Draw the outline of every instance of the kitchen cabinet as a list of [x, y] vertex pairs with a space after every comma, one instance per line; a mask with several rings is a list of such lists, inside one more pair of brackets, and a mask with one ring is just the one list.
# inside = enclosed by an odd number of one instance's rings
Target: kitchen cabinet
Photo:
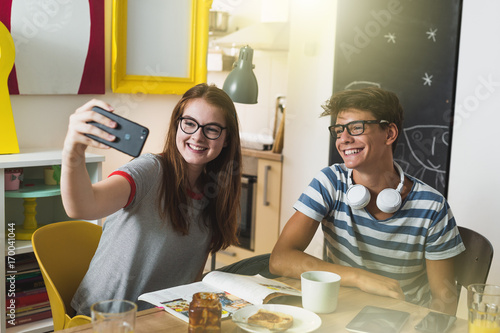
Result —
[[[55, 185], [44, 186], [44, 168], [54, 166], [60, 166], [62, 162], [62, 150], [30, 149], [22, 149], [20, 154], [0, 155], [0, 216], [1, 220], [0, 237], [5, 253], [0, 262], [0, 276], [5, 277], [6, 273], [15, 271], [15, 263], [11, 259], [13, 254], [20, 254], [32, 252], [31, 240], [28, 236], [24, 235], [25, 240], [18, 239], [14, 235], [17, 228], [35, 223], [39, 227], [44, 224], [61, 221], [70, 220], [63, 209], [59, 186]], [[3, 281], [0, 285], [0, 302], [1, 306], [0, 317], [0, 331], [9, 333], [20, 332], [46, 332], [52, 329], [52, 320], [48, 319], [20, 325], [6, 329], [6, 285]], [[104, 156], [86, 153], [86, 165], [92, 182], [98, 182], [102, 177], [102, 164]], [[23, 173], [23, 184], [19, 190], [5, 191], [5, 169], [22, 169]], [[6, 271], [6, 263], [10, 264]], [[95, 220], [90, 222], [99, 223]]]
[[217, 265], [227, 265], [243, 259], [262, 254], [271, 252], [279, 236], [281, 199], [282, 165], [282, 155], [265, 151], [260, 151], [248, 149], [243, 149], [243, 155], [257, 159], [257, 188], [255, 208], [254, 247], [253, 251], [237, 246], [232, 246], [223, 251], [219, 251], [216, 256]]

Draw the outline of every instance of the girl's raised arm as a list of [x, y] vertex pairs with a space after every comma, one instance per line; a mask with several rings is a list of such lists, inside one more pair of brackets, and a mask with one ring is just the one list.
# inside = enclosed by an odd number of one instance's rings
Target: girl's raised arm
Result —
[[93, 134], [109, 141], [115, 140], [113, 136], [87, 122], [94, 121], [112, 128], [116, 126], [115, 122], [104, 116], [91, 110], [94, 105], [112, 112], [113, 108], [103, 101], [91, 100], [78, 109], [70, 117], [67, 134], [64, 143], [62, 158], [61, 181], [61, 194], [64, 207], [69, 217], [83, 219], [95, 219], [104, 217], [124, 207], [130, 194], [131, 189], [127, 180], [120, 176], [112, 176], [95, 184], [91, 183], [85, 164], [85, 151], [88, 146], [105, 149], [109, 147], [89, 138], [84, 134]]

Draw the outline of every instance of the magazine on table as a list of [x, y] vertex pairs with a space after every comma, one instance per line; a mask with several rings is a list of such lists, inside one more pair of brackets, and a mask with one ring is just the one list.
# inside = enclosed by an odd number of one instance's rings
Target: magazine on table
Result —
[[217, 293], [222, 305], [222, 318], [228, 317], [236, 311], [249, 305], [256, 304], [264, 304], [277, 297], [284, 296], [302, 296], [300, 291], [284, 283], [266, 278], [260, 275], [248, 276], [216, 271], [207, 274], [202, 281], [147, 293], [140, 295], [138, 299], [163, 308], [168, 312], [189, 323], [189, 305], [192, 299], [192, 295], [198, 292], [210, 292]]

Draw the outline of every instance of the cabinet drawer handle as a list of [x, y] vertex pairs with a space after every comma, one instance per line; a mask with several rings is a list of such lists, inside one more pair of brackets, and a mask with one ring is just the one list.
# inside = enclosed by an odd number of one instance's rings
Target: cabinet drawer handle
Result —
[[264, 180], [264, 186], [263, 201], [263, 205], [265, 206], [269, 206], [270, 204], [268, 200], [267, 201], [268, 191], [268, 177], [271, 167], [270, 165], [266, 165], [265, 167]]

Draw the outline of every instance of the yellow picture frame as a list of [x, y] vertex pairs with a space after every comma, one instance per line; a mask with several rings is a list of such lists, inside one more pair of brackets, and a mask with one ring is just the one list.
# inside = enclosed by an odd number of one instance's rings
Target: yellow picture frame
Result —
[[[111, 86], [114, 93], [173, 94], [182, 94], [195, 85], [206, 81], [207, 77], [207, 64], [206, 64], [208, 45], [209, 13], [213, 0], [191, 0], [188, 16], [190, 17], [190, 22], [186, 22], [186, 27], [181, 27], [174, 22], [173, 31], [185, 28], [188, 40], [181, 40], [186, 46], [185, 58], [176, 56], [186, 62], [185, 75], [179, 76], [170, 76], [156, 75], [154, 69], [157, 64], [151, 64], [147, 73], [132, 74], [127, 72], [127, 35], [129, 18], [128, 7], [129, 0], [113, 0], [112, 23], [112, 55]], [[185, 2], [180, 2], [166, 2], [163, 4], [174, 7]], [[141, 52], [155, 52], [155, 50], [144, 50], [140, 48]], [[141, 1], [141, 6], [147, 6], [147, 2]], [[150, 8], [151, 12], [158, 9]], [[175, 11], [176, 7], [171, 9]]]

